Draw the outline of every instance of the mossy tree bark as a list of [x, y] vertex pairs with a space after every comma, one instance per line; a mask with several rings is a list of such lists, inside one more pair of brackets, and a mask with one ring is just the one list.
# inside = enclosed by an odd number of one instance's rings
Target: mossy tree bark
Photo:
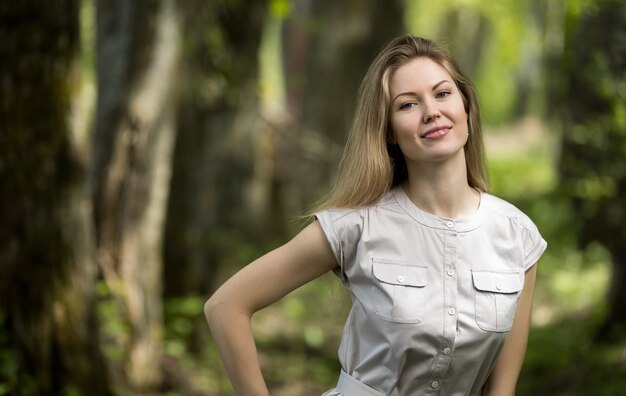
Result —
[[169, 186], [175, 131], [176, 92], [174, 83], [177, 70], [180, 42], [177, 10], [173, 0], [143, 0], [139, 1], [97, 1], [97, 99], [96, 120], [92, 143], [93, 164], [92, 173], [94, 209], [97, 237], [98, 259], [109, 288], [119, 303], [125, 315], [123, 319], [130, 330], [129, 338], [117, 346], [128, 352], [124, 358], [124, 376], [135, 393], [153, 392], [161, 386], [162, 328], [162, 241]]
[[0, 9], [0, 178], [0, 324], [0, 380], [4, 393], [39, 395], [66, 394], [77, 392], [87, 395], [110, 395], [107, 371], [100, 351], [94, 289], [97, 272], [94, 251], [89, 197], [85, 181], [85, 164], [80, 161], [70, 124], [71, 107], [79, 82], [79, 0], [28, 1], [4, 2]]

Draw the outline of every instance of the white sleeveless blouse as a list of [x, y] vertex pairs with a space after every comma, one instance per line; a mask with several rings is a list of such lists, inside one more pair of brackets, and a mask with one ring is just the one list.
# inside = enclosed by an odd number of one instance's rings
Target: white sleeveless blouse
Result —
[[548, 246], [531, 220], [513, 205], [483, 192], [479, 209], [472, 217], [455, 221], [426, 213], [415, 206], [401, 187], [395, 187], [375, 205], [357, 209], [334, 209], [315, 214], [340, 265], [336, 271], [351, 294], [353, 304], [345, 325], [339, 352], [339, 358], [343, 369], [337, 387], [324, 394], [349, 396], [368, 395], [406, 396], [411, 395], [474, 395], [479, 393], [491, 370], [512, 325], [519, 296], [523, 287], [525, 271], [535, 264]]

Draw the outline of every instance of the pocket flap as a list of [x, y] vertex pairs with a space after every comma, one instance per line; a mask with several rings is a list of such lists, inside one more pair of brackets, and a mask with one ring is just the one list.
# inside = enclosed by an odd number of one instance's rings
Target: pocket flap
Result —
[[379, 281], [391, 284], [397, 285], [419, 287], [423, 287], [427, 284], [428, 276], [427, 266], [416, 266], [380, 260], [374, 259], [373, 262], [373, 271], [374, 275]]
[[519, 291], [523, 288], [523, 279], [519, 271], [512, 271], [482, 270], [472, 270], [472, 276], [474, 285], [478, 290], [499, 293], [515, 293]]

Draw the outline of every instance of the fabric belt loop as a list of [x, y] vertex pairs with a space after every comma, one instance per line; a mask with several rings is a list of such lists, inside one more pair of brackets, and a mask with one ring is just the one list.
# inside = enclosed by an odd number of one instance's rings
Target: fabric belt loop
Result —
[[363, 383], [352, 377], [342, 370], [336, 387], [336, 390], [344, 396], [385, 396], [384, 394], [377, 391], [371, 388]]

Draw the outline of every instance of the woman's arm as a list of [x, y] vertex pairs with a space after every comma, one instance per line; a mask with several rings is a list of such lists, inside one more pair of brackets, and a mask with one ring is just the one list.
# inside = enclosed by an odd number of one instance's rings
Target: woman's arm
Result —
[[482, 394], [488, 396], [510, 396], [515, 395], [516, 384], [521, 370], [525, 355], [529, 334], [533, 292], [536, 278], [537, 264], [535, 264], [526, 272], [524, 287], [518, 303], [513, 326], [506, 340], [502, 350], [488, 379], [483, 389]]
[[237, 394], [242, 395], [269, 395], [261, 373], [251, 327], [252, 314], [276, 301], [298, 287], [316, 278], [337, 266], [337, 261], [317, 220], [308, 226], [289, 242], [256, 260], [241, 270], [221, 286], [205, 304], [205, 313], [214, 338], [217, 344], [225, 366]]

